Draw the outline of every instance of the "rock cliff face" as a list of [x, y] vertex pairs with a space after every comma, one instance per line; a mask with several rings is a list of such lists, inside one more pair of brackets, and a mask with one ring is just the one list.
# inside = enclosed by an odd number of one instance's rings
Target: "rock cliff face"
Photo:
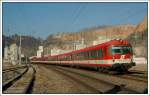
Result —
[[144, 32], [142, 31], [148, 28], [148, 17], [146, 16], [142, 22], [137, 25], [134, 31], [137, 32]]
[[134, 30], [134, 31], [131, 35], [126, 38], [126, 39], [130, 41], [134, 49], [134, 52], [136, 56], [143, 56], [147, 58], [148, 54], [148, 20], [146, 16], [142, 22], [138, 24]]
[[44, 45], [50, 47], [55, 47], [63, 49], [68, 49], [72, 48], [73, 42], [80, 40], [83, 38], [84, 38], [84, 40], [87, 45], [91, 45], [93, 41], [98, 39], [100, 37], [106, 38], [106, 39], [110, 38], [111, 39], [116, 38], [120, 38], [124, 39], [128, 37], [128, 36], [132, 34], [135, 28], [135, 26], [131, 25], [120, 25], [116, 26], [112, 26], [98, 27], [94, 28], [84, 29], [79, 32], [68, 32], [68, 33], [66, 32], [55, 35], [51, 35], [43, 42], [45, 42]]

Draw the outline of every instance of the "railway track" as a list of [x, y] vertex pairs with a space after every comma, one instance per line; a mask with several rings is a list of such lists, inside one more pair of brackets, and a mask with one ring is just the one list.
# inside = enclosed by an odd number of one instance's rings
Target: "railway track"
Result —
[[[3, 77], [4, 78], [8, 76], [9, 74], [10, 76], [8, 77], [12, 76], [10, 77], [14, 77], [15, 75], [16, 74], [21, 74], [19, 73], [24, 72], [22, 71], [28, 67], [26, 66], [20, 66], [18, 67], [14, 67], [4, 68], [2, 69]], [[13, 73], [11, 75], [8, 73]], [[5, 79], [5, 81], [6, 81], [6, 80]]]
[[[96, 71], [83, 70], [83, 71], [96, 74], [102, 74], [106, 76], [115, 77], [117, 78], [115, 79], [127, 81], [132, 82], [130, 81], [134, 82], [138, 82], [137, 83], [138, 86], [140, 82], [141, 85], [141, 82], [143, 87], [143, 83], [145, 85], [146, 85], [144, 88], [146, 89], [142, 90], [144, 89], [141, 90], [137, 89], [139, 93], [146, 94], [144, 93], [148, 93], [148, 88], [146, 88], [146, 86], [149, 87], [147, 86], [148, 84], [148, 80], [147, 82], [148, 78], [149, 77], [144, 76], [140, 76], [136, 74], [130, 74], [126, 73], [128, 74], [116, 75], [105, 72], [100, 72], [100, 73]], [[136, 89], [133, 88], [129, 88], [134, 90]], [[79, 69], [73, 68], [71, 69], [75, 69], [77, 70]], [[138, 87], [140, 87], [139, 85]]]
[[3, 74], [3, 85], [2, 83], [3, 87], [3, 89], [4, 91], [6, 87], [7, 88], [9, 86], [15, 81], [23, 75], [28, 69], [27, 65], [26, 67], [13, 67], [9, 69], [10, 68], [4, 69], [3, 68], [2, 74], [3, 72], [2, 76]]
[[3, 71], [3, 73], [8, 71], [12, 71], [18, 69], [26, 68], [28, 66], [24, 65], [26, 66], [21, 66], [15, 67], [5, 68], [1, 71]]
[[108, 82], [94, 77], [87, 75], [89, 74], [84, 74], [79, 72], [70, 70], [69, 68], [57, 66], [50, 66], [48, 65], [45, 67], [50, 68], [55, 71], [59, 73], [60, 74], [64, 75], [69, 78], [73, 79], [74, 81], [79, 83], [80, 84], [81, 84], [90, 90], [94, 91], [92, 92], [94, 93], [109, 94], [115, 94], [123, 92], [126, 93], [140, 93], [136, 91], [128, 88], [125, 88], [124, 85], [119, 85]]
[[140, 82], [148, 83], [148, 77], [147, 76], [143, 76], [136, 74], [128, 72], [126, 73], [120, 73], [122, 74], [118, 73], [120, 74], [117, 73], [113, 74], [110, 72], [111, 73], [107, 72], [99, 72], [102, 74], [111, 76], [120, 78], [128, 80], [132, 80]]
[[[140, 74], [145, 74], [145, 71], [139, 71], [135, 70], [137, 71], [133, 70], [131, 71], [130, 71], [126, 73], [120, 73], [122, 74], [118, 73], [111, 73], [110, 71], [110, 73], [106, 71], [107, 72], [100, 71], [100, 73], [101, 74], [107, 75], [115, 77], [123, 78], [124, 79], [137, 81], [141, 82], [148, 83], [148, 77], [147, 76], [139, 75]], [[97, 73], [99, 72], [99, 71], [92, 71], [90, 72]], [[87, 71], [86, 69], [85, 71]], [[81, 69], [82, 69], [82, 68], [81, 67]]]
[[141, 82], [148, 83], [148, 79], [147, 81], [148, 78], [147, 77], [143, 77], [129, 74], [128, 75], [126, 74], [124, 75], [119, 75], [115, 77], [125, 78], [123, 79], [133, 80]]
[[[26, 66], [28, 67], [21, 67], [26, 69], [25, 70], [21, 72], [19, 72], [21, 73], [15, 76], [15, 77], [8, 80], [4, 82], [3, 83], [2, 90], [4, 94], [13, 94], [18, 93], [22, 94], [26, 93], [30, 93], [31, 89], [35, 76], [35, 69], [31, 66]], [[18, 69], [19, 68], [11, 68], [10, 70], [8, 69], [3, 72], [14, 71]]]
[[147, 77], [148, 73], [144, 71], [130, 70], [132, 71], [127, 72], [127, 75], [140, 78], [147, 79], [148, 79], [148, 75]]

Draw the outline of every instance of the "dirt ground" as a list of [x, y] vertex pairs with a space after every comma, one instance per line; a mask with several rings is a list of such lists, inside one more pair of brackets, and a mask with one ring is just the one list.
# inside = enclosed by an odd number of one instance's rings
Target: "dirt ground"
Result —
[[33, 88], [32, 93], [35, 94], [55, 94], [55, 93], [59, 94], [62, 93], [60, 94], [65, 93], [89, 93], [87, 92], [91, 93], [90, 91], [83, 86], [80, 85], [76, 83], [68, 78], [66, 78], [63, 76], [59, 74], [58, 74], [55, 72], [42, 66], [37, 65], [33, 65], [33, 66], [36, 70], [36, 74]]

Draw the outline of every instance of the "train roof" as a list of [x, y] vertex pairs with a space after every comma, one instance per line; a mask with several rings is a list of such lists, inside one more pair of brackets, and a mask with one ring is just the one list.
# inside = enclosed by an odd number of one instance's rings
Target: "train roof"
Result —
[[117, 45], [115, 46], [119, 45], [117, 46], [122, 45], [127, 45], [131, 46], [129, 42], [127, 40], [123, 40], [119, 39], [119, 40], [114, 39], [116, 40], [111, 40], [107, 42], [100, 44], [89, 47], [78, 50], [72, 51], [68, 53], [60, 54], [52, 56], [49, 55], [48, 57], [56, 57], [59, 56], [59, 57], [63, 56], [61, 57], [65, 56], [69, 56], [69, 55], [78, 53], [82, 52], [86, 52], [90, 50], [94, 50], [100, 48], [108, 46]]
[[100, 48], [108, 46], [117, 45], [115, 46], [119, 45], [117, 46], [122, 45], [130, 45], [130, 43], [128, 41], [124, 40], [120, 40], [122, 39], [118, 40], [111, 40], [107, 42], [103, 43], [93, 46], [82, 49], [74, 51], [72, 52], [74, 53], [78, 52], [76, 53], [81, 52], [85, 52], [90, 50], [94, 50]]

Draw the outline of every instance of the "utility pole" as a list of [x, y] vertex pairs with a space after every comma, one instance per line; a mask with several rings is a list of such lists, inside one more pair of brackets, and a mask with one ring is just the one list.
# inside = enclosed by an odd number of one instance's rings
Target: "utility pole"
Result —
[[21, 36], [20, 34], [20, 39], [19, 52], [19, 64], [21, 64]]
[[26, 62], [25, 60], [26, 64], [25, 62], [26, 66], [28, 62], [27, 60], [27, 56], [25, 56]]

